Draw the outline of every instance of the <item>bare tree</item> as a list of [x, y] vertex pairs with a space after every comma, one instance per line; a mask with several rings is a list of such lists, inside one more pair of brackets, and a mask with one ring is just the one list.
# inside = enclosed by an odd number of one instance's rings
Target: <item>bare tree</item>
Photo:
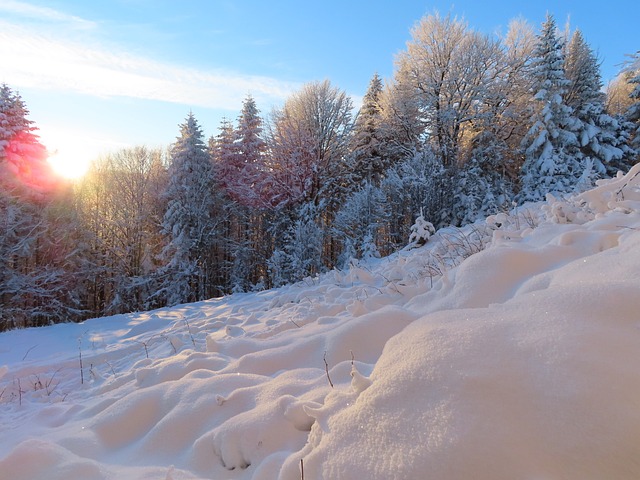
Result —
[[442, 17], [436, 13], [423, 18], [412, 30], [412, 39], [407, 45], [407, 50], [399, 55], [397, 62], [396, 82], [404, 87], [404, 93], [410, 95], [418, 108], [431, 144], [443, 159], [445, 166], [455, 165], [463, 141], [468, 138], [473, 129], [473, 125], [486, 114], [482, 107], [491, 93], [491, 85], [499, 79], [504, 66], [501, 62], [501, 50], [499, 42], [485, 35], [469, 30], [465, 22], [448, 16]]

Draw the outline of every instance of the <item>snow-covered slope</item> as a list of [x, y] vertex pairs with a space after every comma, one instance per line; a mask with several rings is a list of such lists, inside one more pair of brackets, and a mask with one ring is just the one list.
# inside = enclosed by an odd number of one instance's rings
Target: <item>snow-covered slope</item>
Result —
[[0, 334], [0, 479], [8, 479], [414, 479], [640, 479], [640, 165], [630, 172], [568, 201], [553, 200], [496, 216], [464, 229], [439, 231], [425, 246], [277, 290], [239, 295], [161, 310]]

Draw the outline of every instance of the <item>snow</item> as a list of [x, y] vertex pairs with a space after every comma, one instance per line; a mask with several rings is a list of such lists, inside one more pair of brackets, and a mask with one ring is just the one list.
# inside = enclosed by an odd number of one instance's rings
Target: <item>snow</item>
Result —
[[289, 286], [254, 294], [241, 294], [173, 308], [0, 334], [0, 479], [300, 479], [303, 466], [305, 479], [515, 479], [565, 478], [569, 479], [640, 478], [640, 276], [640, 164], [626, 174], [569, 199], [553, 198], [495, 216], [461, 230], [436, 232], [423, 247], [412, 247], [384, 259], [373, 259]]

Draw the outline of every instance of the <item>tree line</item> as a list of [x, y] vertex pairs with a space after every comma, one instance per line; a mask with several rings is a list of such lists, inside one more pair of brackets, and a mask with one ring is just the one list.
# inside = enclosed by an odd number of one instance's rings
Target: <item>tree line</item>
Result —
[[72, 185], [55, 183], [22, 97], [4, 84], [0, 89], [0, 330], [42, 325], [186, 303], [228, 294], [269, 288], [311, 277], [333, 268], [345, 268], [357, 260], [385, 256], [406, 245], [416, 218], [427, 219], [436, 226], [459, 226], [523, 202], [541, 200], [548, 193], [564, 195], [625, 170], [638, 160], [640, 145], [640, 53], [636, 54], [604, 95], [598, 60], [579, 30], [561, 33], [550, 15], [537, 34], [525, 21], [514, 21], [502, 39], [475, 32], [463, 20], [434, 14], [423, 17], [413, 29], [406, 49], [396, 58], [394, 77], [385, 83], [375, 73], [356, 116], [350, 96], [326, 80], [308, 83], [264, 118], [252, 96], [246, 97], [236, 121], [223, 120], [216, 135], [207, 140], [192, 112], [180, 126], [179, 135], [169, 149], [127, 148], [100, 158], [82, 180]]

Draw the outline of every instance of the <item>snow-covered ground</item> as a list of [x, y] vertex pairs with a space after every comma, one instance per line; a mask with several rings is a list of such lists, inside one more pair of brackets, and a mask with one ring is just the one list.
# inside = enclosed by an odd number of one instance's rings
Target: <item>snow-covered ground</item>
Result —
[[233, 296], [161, 310], [0, 334], [0, 479], [24, 479], [307, 479], [640, 479], [640, 164], [627, 174], [567, 201], [553, 199], [490, 218], [464, 229], [439, 231], [424, 247], [408, 249], [390, 257], [275, 290]]

